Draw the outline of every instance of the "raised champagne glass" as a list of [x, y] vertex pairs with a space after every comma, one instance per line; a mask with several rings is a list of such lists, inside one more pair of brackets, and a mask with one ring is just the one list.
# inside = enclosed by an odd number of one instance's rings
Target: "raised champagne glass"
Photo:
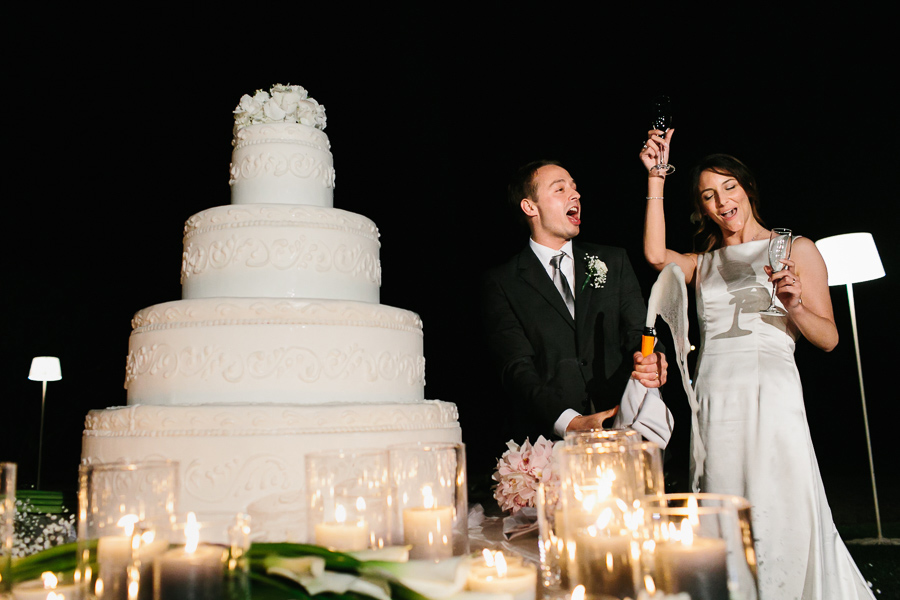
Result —
[[[666, 132], [673, 127], [673, 120], [672, 103], [670, 97], [666, 95], [659, 95], [652, 100], [651, 107], [652, 122], [651, 127], [652, 130], [658, 130], [662, 132], [661, 137], [664, 137]], [[658, 163], [652, 168], [668, 174], [675, 172], [675, 167], [668, 163], [668, 145], [660, 144], [660, 152], [658, 156]]]
[[[783, 259], [789, 259], [791, 254], [792, 240], [792, 230], [783, 228], [773, 228], [770, 233], [770, 238], [768, 246], [768, 256], [769, 264], [774, 273], [780, 271], [786, 267], [781, 261]], [[773, 282], [773, 288], [769, 307], [764, 310], [760, 311], [760, 314], [783, 317], [787, 313], [775, 306], [776, 285]]]

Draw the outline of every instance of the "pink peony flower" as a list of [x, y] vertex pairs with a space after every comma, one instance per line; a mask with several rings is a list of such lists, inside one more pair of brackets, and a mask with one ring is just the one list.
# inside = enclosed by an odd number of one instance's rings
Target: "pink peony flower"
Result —
[[494, 497], [502, 509], [513, 514], [526, 507], [534, 507], [539, 483], [550, 484], [557, 483], [559, 478], [553, 458], [554, 443], [540, 436], [533, 446], [528, 438], [520, 447], [511, 440], [507, 444], [508, 449], [500, 458], [492, 478], [497, 484], [494, 489]]

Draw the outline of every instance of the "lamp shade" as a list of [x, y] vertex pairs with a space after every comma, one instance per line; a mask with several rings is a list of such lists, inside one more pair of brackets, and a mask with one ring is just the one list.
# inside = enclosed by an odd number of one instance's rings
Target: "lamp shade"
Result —
[[33, 358], [29, 374], [28, 379], [36, 381], [57, 381], [62, 379], [61, 372], [60, 362], [57, 357], [43, 356]]
[[870, 233], [850, 233], [824, 238], [818, 241], [816, 245], [823, 257], [828, 271], [828, 286], [851, 284], [880, 278], [885, 276], [885, 272], [873, 238]]

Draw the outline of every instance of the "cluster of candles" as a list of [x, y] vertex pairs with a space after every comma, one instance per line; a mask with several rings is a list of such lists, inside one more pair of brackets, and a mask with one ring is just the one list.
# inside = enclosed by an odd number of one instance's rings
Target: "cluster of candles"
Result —
[[[692, 600], [756, 599], [756, 570], [748, 503], [742, 498], [709, 494], [665, 494], [657, 449], [653, 444], [620, 439], [566, 444], [561, 455], [558, 502], [541, 502], [542, 586], [549, 595], [583, 598], [663, 598], [687, 593]], [[542, 488], [538, 496], [545, 500], [548, 491]]]
[[[422, 500], [421, 505], [410, 506], [402, 510], [402, 526], [403, 544], [410, 546], [410, 559], [429, 559], [438, 560], [453, 556], [453, 521], [456, 508], [437, 504], [431, 486], [425, 485], [421, 492]], [[347, 510], [343, 504], [338, 503], [334, 509], [334, 520], [314, 524], [314, 543], [338, 551], [356, 551], [385, 545], [386, 540], [374, 534], [365, 516], [367, 505], [364, 497], [358, 497], [355, 502], [357, 516], [353, 519], [348, 519]]]
[[382, 449], [367, 449], [316, 452], [306, 455], [306, 484], [309, 496], [308, 527], [310, 542], [338, 551], [354, 551], [400, 545], [408, 546], [410, 559], [439, 560], [466, 553], [468, 549], [465, 462], [462, 444], [405, 444]]

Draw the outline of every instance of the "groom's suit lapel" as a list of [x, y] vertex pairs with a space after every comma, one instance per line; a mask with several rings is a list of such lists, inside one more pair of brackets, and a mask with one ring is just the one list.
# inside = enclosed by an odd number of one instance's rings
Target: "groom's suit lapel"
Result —
[[[526, 247], [519, 255], [518, 265], [520, 277], [536, 290], [567, 322], [574, 330], [575, 322], [572, 318], [561, 295], [553, 283], [544, 267], [530, 248]], [[577, 310], [577, 299], [576, 301], [576, 312]]]

